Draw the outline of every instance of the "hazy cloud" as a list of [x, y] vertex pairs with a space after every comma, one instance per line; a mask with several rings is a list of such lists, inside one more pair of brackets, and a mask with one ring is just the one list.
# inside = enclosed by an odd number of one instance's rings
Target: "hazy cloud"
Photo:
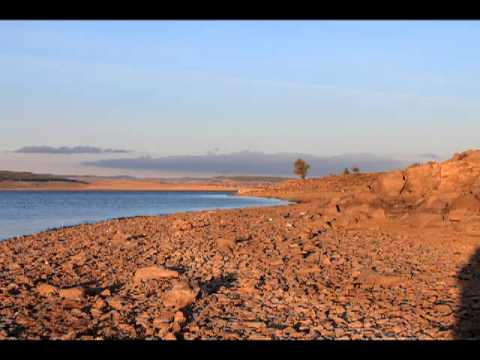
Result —
[[156, 157], [145, 157], [117, 159], [108, 159], [86, 162], [82, 164], [97, 167], [115, 169], [144, 170], [170, 171], [200, 173], [208, 173], [214, 175], [256, 175], [291, 176], [293, 163], [298, 157], [306, 160], [311, 166], [310, 176], [321, 176], [340, 172], [346, 167], [358, 166], [363, 171], [383, 171], [400, 168], [407, 166], [404, 161], [391, 158], [381, 157], [371, 154], [350, 154], [328, 157], [321, 157], [307, 154], [287, 153], [279, 153], [269, 154], [261, 152], [244, 151], [230, 154], [215, 154]]
[[424, 154], [419, 154], [420, 157], [429, 159], [440, 160], [441, 158], [441, 157], [435, 154], [431, 153], [422, 153]]
[[65, 146], [61, 147], [39, 146], [26, 146], [14, 151], [17, 153], [26, 153], [49, 154], [100, 154], [123, 153], [128, 153], [131, 152], [127, 150], [115, 149], [109, 149], [111, 148], [104, 149], [96, 147], [86, 146], [79, 146], [69, 147]]

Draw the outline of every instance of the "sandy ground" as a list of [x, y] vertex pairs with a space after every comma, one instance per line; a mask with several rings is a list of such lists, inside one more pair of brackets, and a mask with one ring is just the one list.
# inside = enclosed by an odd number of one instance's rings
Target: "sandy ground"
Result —
[[96, 180], [85, 183], [55, 182], [18, 182], [6, 181], [0, 182], [0, 191], [30, 190], [49, 191], [235, 191], [239, 189], [240, 185], [227, 185], [203, 183], [168, 183], [156, 181], [144, 180], [114, 180]]
[[0, 243], [0, 337], [11, 339], [334, 339], [480, 339], [480, 152], [472, 151], [456, 155], [447, 162], [426, 164], [391, 173], [349, 175], [286, 182], [257, 189], [240, 189], [243, 194], [296, 200], [301, 203], [278, 207], [181, 213], [158, 217], [135, 217], [49, 231]]

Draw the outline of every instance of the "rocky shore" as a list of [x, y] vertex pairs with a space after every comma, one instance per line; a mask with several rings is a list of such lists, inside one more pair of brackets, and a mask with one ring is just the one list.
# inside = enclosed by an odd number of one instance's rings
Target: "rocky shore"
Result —
[[0, 242], [0, 339], [7, 339], [292, 339], [427, 339], [480, 338], [480, 151], [469, 151], [455, 156], [445, 163], [430, 163], [391, 173], [345, 175], [299, 181], [290, 181], [255, 190], [243, 190], [244, 194], [296, 200], [297, 204], [266, 208], [180, 213], [166, 216], [127, 218], [49, 231]]

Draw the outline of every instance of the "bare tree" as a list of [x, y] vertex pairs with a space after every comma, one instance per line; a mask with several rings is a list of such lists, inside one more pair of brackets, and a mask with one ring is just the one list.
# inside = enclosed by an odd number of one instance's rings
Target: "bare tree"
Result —
[[305, 179], [306, 176], [311, 166], [302, 159], [297, 159], [294, 163], [294, 174], [295, 174], [301, 177], [301, 179]]

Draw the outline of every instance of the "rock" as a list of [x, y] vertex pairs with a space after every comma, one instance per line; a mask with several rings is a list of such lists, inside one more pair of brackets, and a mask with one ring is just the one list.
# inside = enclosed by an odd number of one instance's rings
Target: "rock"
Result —
[[123, 309], [122, 299], [118, 297], [114, 297], [106, 300], [107, 303], [111, 308], [116, 310], [119, 311]]
[[70, 258], [71, 262], [75, 264], [75, 265], [79, 265], [79, 266], [84, 264], [86, 260], [86, 256], [84, 252], [81, 252], [75, 255]]
[[175, 314], [174, 318], [174, 322], [179, 323], [177, 324], [183, 325], [186, 321], [186, 319], [184, 315], [181, 311], [177, 311]]
[[18, 292], [18, 285], [15, 283], [9, 283], [11, 284], [7, 285], [6, 290], [11, 294], [17, 294]]
[[42, 283], [38, 285], [37, 284], [36, 289], [40, 296], [48, 297], [54, 295], [58, 293], [58, 292], [57, 288], [51, 285], [44, 283]]
[[100, 294], [101, 296], [105, 298], [111, 296], [111, 293], [109, 289], [107, 289], [103, 290]]
[[76, 337], [77, 336], [76, 331], [72, 330], [70, 331], [66, 334], [60, 337], [60, 340], [74, 340]]
[[122, 323], [120, 323], [117, 327], [120, 331], [133, 337], [137, 336], [136, 335], [136, 332], [134, 327], [128, 324]]
[[361, 284], [366, 287], [382, 286], [383, 287], [392, 287], [408, 283], [409, 279], [405, 276], [387, 275], [383, 275], [369, 272], [365, 272], [356, 278], [356, 282]]
[[27, 276], [23, 275], [20, 275], [16, 276], [15, 280], [18, 285], [22, 285], [25, 284], [31, 286], [32, 286], [32, 282], [31, 281]]
[[377, 220], [381, 220], [386, 219], [386, 217], [385, 210], [382, 208], [377, 208], [373, 210], [371, 210], [371, 211], [368, 215], [373, 219]]
[[154, 326], [159, 327], [156, 325], [161, 324], [167, 324], [173, 321], [174, 319], [175, 313], [172, 311], [162, 311], [157, 315], [153, 321], [154, 325]]
[[188, 231], [193, 229], [193, 225], [191, 222], [182, 220], [176, 220], [172, 225], [174, 230], [181, 231]]
[[468, 214], [468, 210], [467, 209], [463, 209], [459, 208], [461, 209], [457, 209], [451, 210], [448, 214], [448, 219], [451, 221], [459, 222], [465, 220]]
[[111, 241], [112, 245], [116, 245], [120, 246], [125, 244], [126, 242], [127, 244], [127, 237], [124, 233], [120, 231], [116, 231], [113, 235], [111, 239]]
[[134, 278], [134, 282], [137, 283], [143, 281], [155, 279], [167, 279], [178, 278], [178, 273], [175, 271], [162, 268], [161, 267], [151, 266], [152, 267], [147, 267], [139, 269], [135, 272]]
[[331, 264], [331, 262], [329, 258], [328, 257], [324, 257], [324, 259], [322, 261], [322, 265], [326, 266], [330, 266]]
[[172, 333], [167, 333], [166, 335], [161, 338], [164, 340], [177, 340], [176, 336]]
[[173, 288], [164, 295], [163, 300], [163, 304], [167, 307], [171, 307], [177, 309], [181, 309], [192, 304], [195, 301], [196, 295], [195, 293], [187, 284], [182, 282], [183, 283], [176, 283]]
[[446, 316], [452, 314], [453, 310], [452, 309], [449, 305], [445, 304], [440, 304], [435, 306], [435, 312], [441, 316]]
[[396, 196], [400, 194], [405, 185], [406, 179], [404, 175], [401, 171], [396, 171], [388, 173], [382, 175], [379, 179], [380, 191], [388, 196]]
[[233, 237], [227, 238], [229, 237], [221, 237], [216, 239], [216, 243], [219, 248], [223, 250], [226, 250], [231, 249], [234, 247], [235, 243], [235, 241]]
[[92, 307], [95, 309], [99, 310], [105, 307], [107, 303], [102, 299], [98, 299], [93, 305]]
[[58, 292], [60, 297], [68, 299], [80, 299], [84, 297], [85, 292], [83, 288], [76, 287], [74, 288], [62, 289]]

